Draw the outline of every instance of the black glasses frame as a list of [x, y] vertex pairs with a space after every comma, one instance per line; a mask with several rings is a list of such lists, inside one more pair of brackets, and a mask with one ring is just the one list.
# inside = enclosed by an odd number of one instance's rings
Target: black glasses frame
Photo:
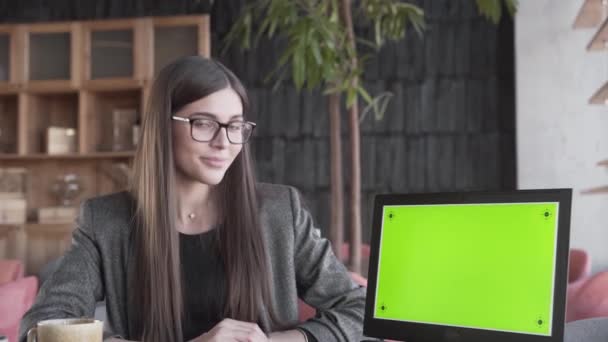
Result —
[[[256, 127], [256, 123], [248, 121], [238, 121], [239, 123], [243, 123], [248, 124], [252, 126], [251, 133], [246, 141], [240, 142], [233, 142], [230, 137], [228, 133], [228, 127], [235, 122], [223, 123], [216, 120], [209, 118], [187, 118], [179, 116], [174, 115], [170, 118], [177, 121], [186, 122], [190, 124], [190, 128], [191, 138], [195, 141], [203, 143], [213, 141], [218, 135], [222, 128], [225, 128], [226, 134], [228, 141], [232, 144], [240, 145], [245, 144], [249, 141], [253, 132]], [[194, 138], [193, 131], [193, 122], [197, 120], [207, 120], [215, 122], [218, 126], [212, 137], [208, 140], [199, 140]]]

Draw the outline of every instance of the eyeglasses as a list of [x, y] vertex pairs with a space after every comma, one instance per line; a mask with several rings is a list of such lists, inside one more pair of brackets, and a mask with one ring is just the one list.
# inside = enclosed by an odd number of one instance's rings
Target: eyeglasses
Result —
[[234, 121], [224, 124], [212, 119], [206, 118], [196, 118], [192, 119], [173, 115], [171, 119], [183, 122], [188, 122], [191, 127], [191, 136], [193, 140], [200, 142], [209, 142], [215, 139], [221, 128], [225, 128], [228, 140], [233, 144], [243, 144], [247, 143], [256, 125], [255, 123], [246, 121]]

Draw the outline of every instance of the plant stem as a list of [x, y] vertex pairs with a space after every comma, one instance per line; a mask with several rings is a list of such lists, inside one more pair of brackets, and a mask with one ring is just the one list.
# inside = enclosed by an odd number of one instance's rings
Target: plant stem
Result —
[[331, 196], [331, 214], [330, 239], [335, 253], [338, 259], [342, 259], [342, 245], [344, 242], [344, 195], [343, 180], [342, 157], [341, 123], [340, 100], [340, 95], [332, 92], [329, 96], [330, 134], [330, 150], [331, 172], [330, 176]]
[[[350, 209], [350, 267], [351, 271], [357, 273], [361, 273], [361, 198], [361, 174], [360, 151], [360, 138], [358, 101], [356, 99], [348, 110], [349, 130], [350, 134], [351, 156], [350, 160], [351, 164]], [[356, 49], [356, 42], [352, 18], [352, 0], [340, 0], [340, 16], [347, 33], [347, 44], [349, 44], [353, 52], [350, 62], [351, 70], [356, 70], [358, 65]], [[353, 77], [351, 81], [351, 85], [355, 90], [359, 85], [359, 77]]]

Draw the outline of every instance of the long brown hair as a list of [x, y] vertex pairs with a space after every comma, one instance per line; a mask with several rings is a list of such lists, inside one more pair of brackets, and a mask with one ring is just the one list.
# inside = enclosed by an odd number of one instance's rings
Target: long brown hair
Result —
[[[134, 326], [129, 327], [131, 337], [149, 341], [182, 341], [183, 301], [178, 233], [174, 224], [177, 217], [175, 175], [172, 140], [171, 115], [184, 106], [217, 91], [230, 87], [241, 97], [245, 116], [249, 105], [246, 90], [236, 76], [219, 62], [197, 56], [181, 58], [161, 70], [152, 87], [145, 114], [142, 119], [142, 133], [133, 164], [133, 177], [130, 191], [136, 203], [133, 238], [135, 265], [133, 277], [133, 286], [129, 289], [130, 301], [134, 314], [129, 320]], [[270, 280], [270, 272], [258, 216], [258, 205], [253, 167], [248, 146], [244, 145], [240, 153], [227, 171], [223, 180], [217, 185], [221, 224], [218, 234], [220, 255], [226, 269], [227, 297], [224, 313], [225, 317], [261, 324], [262, 330], [271, 331], [279, 324], [273, 309]]]

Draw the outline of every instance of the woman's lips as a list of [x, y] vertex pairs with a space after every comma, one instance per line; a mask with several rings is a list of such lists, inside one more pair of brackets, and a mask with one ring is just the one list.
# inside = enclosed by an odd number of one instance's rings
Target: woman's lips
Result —
[[214, 168], [223, 168], [225, 165], [227, 161], [226, 159], [217, 158], [213, 157], [200, 157], [201, 161], [208, 166]]

